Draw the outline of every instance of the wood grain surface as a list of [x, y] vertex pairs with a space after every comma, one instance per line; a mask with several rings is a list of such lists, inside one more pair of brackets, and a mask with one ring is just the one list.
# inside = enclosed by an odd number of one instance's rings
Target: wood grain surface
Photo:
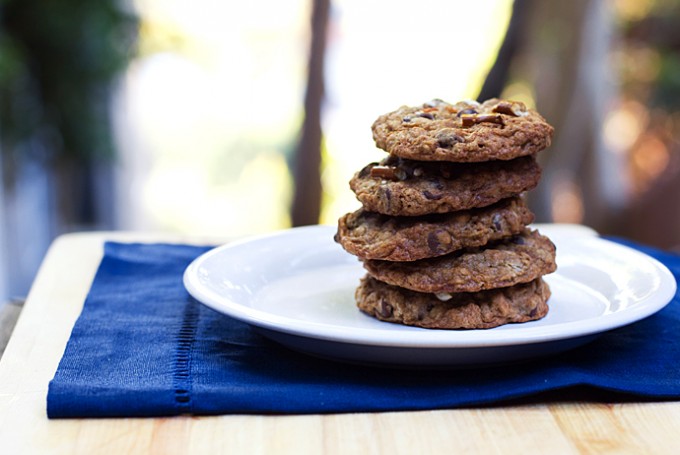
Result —
[[62, 236], [51, 247], [39, 272], [0, 364], [0, 453], [13, 454], [128, 454], [141, 453], [164, 454], [206, 453], [283, 454], [400, 454], [435, 453], [646, 454], [680, 453], [680, 402], [636, 403], [536, 402], [502, 406], [435, 411], [288, 416], [232, 415], [209, 417], [186, 417], [147, 419], [94, 419], [48, 420], [46, 416], [46, 396], [48, 383], [54, 373], [97, 268], [104, 240], [175, 242], [205, 244], [221, 243], [220, 239], [191, 238], [163, 235], [124, 233], [85, 233]]

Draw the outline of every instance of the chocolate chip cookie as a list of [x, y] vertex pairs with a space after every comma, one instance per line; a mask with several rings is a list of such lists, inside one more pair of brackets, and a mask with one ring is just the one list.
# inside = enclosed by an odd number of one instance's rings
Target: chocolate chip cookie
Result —
[[350, 186], [363, 206], [368, 211], [397, 216], [414, 216], [437, 213], [445, 213], [490, 205], [505, 198], [515, 196], [533, 188], [539, 183], [541, 172], [540, 167], [533, 156], [523, 157], [508, 161], [495, 161], [480, 163], [421, 162], [390, 156], [378, 163], [371, 163], [356, 174], [350, 181]]
[[491, 99], [480, 104], [474, 101], [461, 102], [452, 104], [437, 100], [415, 107], [403, 106], [397, 110], [379, 117], [372, 126], [373, 137], [377, 146], [391, 154], [405, 158], [424, 161], [478, 162], [493, 160], [507, 160], [534, 154], [550, 145], [553, 129], [540, 114], [520, 102]]
[[547, 301], [550, 296], [550, 290], [547, 284], [540, 278], [524, 284], [472, 293], [461, 293], [444, 296], [413, 291], [385, 284], [367, 275], [362, 280], [355, 294], [358, 307], [361, 311], [380, 320], [433, 329], [487, 329], [510, 323], [517, 323], [540, 319], [548, 313]]
[[506, 199], [487, 207], [438, 215], [426, 215], [418, 217], [392, 217], [360, 209], [340, 218], [335, 239], [345, 250], [361, 259], [372, 259], [392, 261], [412, 261], [445, 255], [463, 248], [476, 247], [520, 233], [535, 217], [520, 197]]
[[488, 244], [481, 248], [459, 251], [441, 257], [410, 262], [396, 262], [372, 260], [364, 260], [364, 267], [371, 276], [386, 283], [420, 292], [431, 293], [444, 293], [475, 292], [529, 282], [556, 269], [554, 244], [547, 238], [534, 231], [526, 229], [523, 233], [493, 244]]

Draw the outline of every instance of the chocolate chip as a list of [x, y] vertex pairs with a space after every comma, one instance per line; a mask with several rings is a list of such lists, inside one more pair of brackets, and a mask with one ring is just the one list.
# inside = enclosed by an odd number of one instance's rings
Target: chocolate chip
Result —
[[500, 231], [502, 226], [501, 223], [502, 217], [498, 213], [493, 215], [492, 222], [494, 227], [496, 231]]
[[370, 163], [370, 164], [361, 169], [361, 170], [358, 175], [360, 178], [364, 178], [369, 176], [371, 174], [371, 170], [373, 167], [378, 165], [378, 163]]
[[423, 193], [424, 197], [429, 200], [439, 200], [444, 196], [441, 194], [434, 194], [427, 190], [424, 190]]
[[402, 122], [411, 122], [411, 117], [409, 116], [405, 116], [407, 117], [403, 117]]
[[442, 254], [447, 252], [451, 242], [451, 236], [445, 231], [441, 229], [436, 230], [436, 231], [429, 233], [427, 237], [427, 241], [428, 247], [432, 253], [438, 254]]
[[428, 249], [429, 247], [430, 251], [435, 253], [438, 252], [441, 245], [437, 236], [436, 232], [431, 232], [433, 233], [428, 234], [427, 239]]
[[392, 194], [390, 188], [385, 186], [384, 191], [384, 195], [386, 206], [388, 213], [391, 209], [392, 201], [392, 197], [391, 199]]
[[529, 317], [535, 317], [538, 311], [538, 308], [536, 307], [532, 309], [529, 314]]
[[457, 143], [463, 142], [461, 138], [457, 136], [451, 136], [449, 137], [443, 137], [437, 140], [437, 146], [440, 148], [450, 148]]
[[463, 142], [463, 138], [456, 134], [452, 131], [441, 131], [436, 137], [438, 147], [445, 148], [449, 148], [458, 143]]
[[399, 167], [400, 172], [402, 172], [404, 176], [403, 180], [414, 177], [414, 168], [410, 166], [405, 166], [403, 167]]
[[431, 120], [434, 120], [434, 116], [432, 113], [428, 112], [420, 112], [420, 111], [415, 114], [419, 117], [424, 118]]
[[518, 245], [523, 245], [526, 243], [524, 238], [520, 236], [516, 236], [512, 239], [513, 243], [514, 243]]
[[381, 299], [380, 304], [378, 311], [379, 311], [379, 315], [384, 318], [388, 318], [392, 316], [393, 314], [393, 307], [388, 303]]
[[417, 317], [418, 320], [422, 320], [429, 316], [434, 307], [434, 304], [430, 303], [428, 303], [424, 306], [418, 306]]
[[460, 117], [463, 115], [474, 115], [478, 114], [478, 111], [476, 109], [472, 108], [467, 108], [458, 112], [456, 116], [459, 117]]
[[382, 164], [386, 166], [392, 166], [397, 167], [401, 165], [402, 163], [402, 159], [396, 156], [392, 155], [388, 155], [388, 157], [382, 161]]

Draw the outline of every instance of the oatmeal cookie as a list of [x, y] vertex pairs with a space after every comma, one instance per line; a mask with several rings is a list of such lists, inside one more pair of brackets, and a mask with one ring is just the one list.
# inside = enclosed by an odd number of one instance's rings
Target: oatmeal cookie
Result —
[[508, 160], [537, 153], [550, 145], [554, 128], [539, 114], [520, 102], [495, 99], [490, 99], [480, 104], [474, 101], [469, 101], [452, 104], [437, 100], [415, 107], [403, 106], [397, 110], [379, 117], [372, 125], [373, 137], [377, 146], [391, 154], [405, 158], [426, 161], [478, 162], [493, 160]]
[[547, 302], [550, 296], [549, 286], [540, 278], [526, 283], [508, 287], [472, 293], [459, 293], [444, 297], [405, 289], [383, 283], [367, 275], [362, 280], [355, 294], [358, 306], [361, 311], [380, 320], [414, 326], [435, 329], [487, 329], [510, 323], [519, 323], [540, 319], [548, 313]]
[[352, 213], [348, 213], [339, 219], [335, 241], [341, 244], [346, 251], [362, 259], [374, 259], [392, 261], [412, 261], [445, 255], [463, 248], [476, 247], [520, 233], [535, 217], [520, 197], [506, 198], [492, 206], [438, 215], [426, 215], [418, 217], [392, 217], [360, 209]]
[[365, 268], [371, 276], [386, 283], [420, 292], [433, 293], [445, 292], [449, 293], [474, 292], [529, 282], [556, 269], [554, 244], [547, 238], [534, 231], [527, 229], [522, 233], [502, 241], [479, 248], [462, 250], [441, 257], [409, 262], [398, 262], [367, 260], [363, 262]]
[[445, 163], [421, 162], [389, 156], [379, 163], [371, 163], [354, 175], [350, 182], [350, 187], [365, 210], [395, 216], [416, 216], [437, 213], [445, 213], [487, 206], [506, 198], [518, 195], [535, 187], [540, 180], [541, 170], [534, 156], [524, 157], [508, 161], [494, 161], [482, 163]]

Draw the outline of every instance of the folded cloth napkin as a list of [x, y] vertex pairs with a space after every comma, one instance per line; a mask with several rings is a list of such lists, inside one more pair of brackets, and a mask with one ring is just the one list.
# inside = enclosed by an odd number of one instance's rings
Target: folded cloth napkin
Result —
[[[343, 364], [299, 354], [262, 337], [248, 325], [214, 311], [192, 299], [183, 287], [182, 277], [185, 267], [208, 248], [183, 245], [106, 243], [104, 255], [81, 314], [74, 327], [63, 356], [47, 393], [47, 411], [49, 418], [125, 416], [165, 416], [185, 414], [270, 413], [315, 413], [436, 409], [500, 403], [510, 399], [538, 395], [542, 392], [561, 390], [571, 398], [604, 399], [680, 399], [680, 329], [680, 303], [677, 296], [664, 310], [632, 325], [610, 331], [586, 346], [546, 359], [514, 366], [452, 371], [395, 370]], [[680, 256], [629, 244], [662, 261], [677, 278], [680, 274]]]

